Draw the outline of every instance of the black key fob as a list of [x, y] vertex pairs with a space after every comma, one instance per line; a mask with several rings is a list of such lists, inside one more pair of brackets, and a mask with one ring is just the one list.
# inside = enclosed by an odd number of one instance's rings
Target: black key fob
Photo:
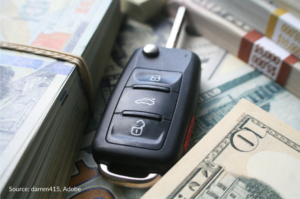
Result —
[[142, 48], [136, 50], [123, 72], [111, 96], [106, 108], [92, 144], [92, 150], [94, 159], [99, 166], [99, 171], [103, 177], [117, 184], [133, 187], [150, 187], [177, 162], [184, 155], [191, 135], [194, 122], [194, 114], [196, 110], [197, 100], [200, 88], [200, 61], [197, 55], [189, 51], [180, 49], [170, 49], [149, 44]]

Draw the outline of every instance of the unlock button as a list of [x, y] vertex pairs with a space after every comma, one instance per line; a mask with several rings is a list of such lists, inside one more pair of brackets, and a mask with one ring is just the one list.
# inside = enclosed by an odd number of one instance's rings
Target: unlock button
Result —
[[144, 126], [145, 128], [145, 124], [143, 120], [139, 120], [135, 123], [140, 123], [143, 125], [139, 127], [135, 127], [135, 126], [131, 128], [131, 134], [135, 136], [140, 136], [142, 134], [143, 128]]
[[142, 148], [152, 149], [156, 150], [161, 148], [164, 142], [166, 136], [168, 132], [170, 121], [162, 119], [163, 120], [158, 120], [150, 119], [142, 117], [124, 116], [121, 114], [114, 114], [113, 118], [111, 123], [106, 137], [107, 141], [111, 143], [130, 146]]

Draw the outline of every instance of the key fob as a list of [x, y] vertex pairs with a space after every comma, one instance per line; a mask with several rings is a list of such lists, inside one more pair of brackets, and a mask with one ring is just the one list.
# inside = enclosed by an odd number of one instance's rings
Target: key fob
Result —
[[191, 135], [194, 122], [194, 118], [200, 86], [201, 63], [197, 55], [189, 51], [180, 49], [171, 49], [148, 44], [148, 45], [135, 51], [123, 72], [111, 96], [106, 108], [92, 144], [92, 151], [94, 159], [99, 166], [99, 171], [103, 177], [117, 184], [133, 187], [150, 187], [177, 162], [184, 154], [187, 148], [188, 142]]

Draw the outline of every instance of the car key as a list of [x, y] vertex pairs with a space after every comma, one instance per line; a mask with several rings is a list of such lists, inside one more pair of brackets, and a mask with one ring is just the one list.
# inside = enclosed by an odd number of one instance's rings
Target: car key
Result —
[[199, 94], [200, 84], [201, 63], [197, 55], [187, 50], [177, 49], [171, 48], [175, 45], [185, 12], [185, 8], [181, 6], [178, 10], [166, 48], [150, 44], [135, 51], [124, 70], [111, 96], [103, 115], [99, 126], [94, 138], [92, 146], [92, 151], [94, 159], [99, 166], [99, 173], [108, 180], [116, 184], [131, 187], [150, 187], [178, 161], [184, 154], [187, 148], [194, 124], [194, 114], [196, 110], [197, 100]]

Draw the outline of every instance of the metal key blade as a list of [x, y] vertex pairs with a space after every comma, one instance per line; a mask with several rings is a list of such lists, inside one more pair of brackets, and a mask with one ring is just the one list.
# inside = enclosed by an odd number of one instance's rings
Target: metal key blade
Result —
[[185, 14], [186, 8], [184, 6], [180, 6], [178, 9], [173, 25], [169, 38], [166, 45], [166, 48], [174, 48], [178, 39], [179, 33], [182, 26]]

